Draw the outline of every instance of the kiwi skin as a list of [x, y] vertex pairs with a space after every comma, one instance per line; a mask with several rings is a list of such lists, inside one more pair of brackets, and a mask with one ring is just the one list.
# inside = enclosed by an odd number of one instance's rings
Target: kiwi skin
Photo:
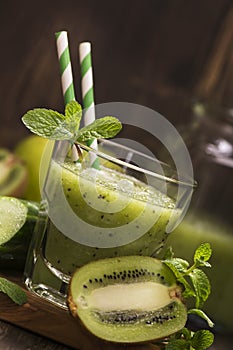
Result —
[[[169, 268], [159, 260], [150, 257], [129, 256], [117, 258], [108, 258], [89, 263], [82, 267], [76, 270], [72, 276], [68, 291], [67, 303], [71, 313], [88, 332], [107, 343], [127, 343], [128, 345], [135, 344], [146, 343], [157, 340], [163, 339], [177, 332], [185, 326], [187, 319], [187, 311], [182, 298], [181, 287], [176, 284], [176, 278]], [[140, 267], [146, 266], [147, 276], [143, 276], [142, 281], [151, 282], [162, 281], [159, 284], [165, 285], [168, 289], [171, 300], [167, 305], [157, 310], [153, 311], [153, 315], [160, 315], [155, 322], [147, 322], [148, 318], [144, 319], [141, 324], [138, 320], [133, 324], [126, 323], [120, 324], [115, 324], [115, 318], [110, 318], [107, 322], [103, 321], [104, 310], [99, 310], [100, 319], [97, 318], [98, 311], [94, 310], [94, 317], [92, 309], [83, 312], [81, 304], [77, 305], [79, 299], [85, 297], [85, 292], [90, 288], [88, 293], [101, 287], [98, 283], [93, 287], [95, 283], [88, 284], [91, 278], [94, 283], [95, 277], [99, 278], [113, 271], [121, 272], [121, 266], [123, 270], [127, 266], [128, 270]], [[131, 277], [128, 281], [114, 283], [111, 279], [110, 285], [122, 284], [127, 286], [139, 282], [141, 277], [133, 281]], [[114, 310], [109, 313], [115, 317], [114, 313], [115, 311], [117, 316], [121, 314]], [[79, 290], [74, 297], [74, 290]], [[106, 282], [104, 286], [109, 286], [108, 282]], [[147, 267], [151, 265], [151, 270]], [[88, 296], [86, 300], [88, 306]], [[174, 309], [169, 309], [171, 305]], [[140, 333], [144, 335], [136, 336]], [[124, 315], [128, 316], [126, 311]]]

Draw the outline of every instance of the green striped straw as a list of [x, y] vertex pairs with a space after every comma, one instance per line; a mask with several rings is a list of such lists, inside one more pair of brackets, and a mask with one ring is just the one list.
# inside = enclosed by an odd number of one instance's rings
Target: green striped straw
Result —
[[[70, 101], [75, 100], [75, 94], [74, 90], [73, 77], [71, 63], [70, 54], [69, 50], [68, 35], [66, 31], [62, 31], [55, 33], [59, 63], [60, 68], [61, 80], [63, 95], [65, 105], [70, 102]], [[78, 156], [77, 151], [75, 147], [72, 147], [72, 160], [77, 161], [79, 157]]]
[[[95, 112], [94, 93], [93, 74], [91, 54], [91, 42], [84, 42], [79, 45], [79, 52], [81, 71], [81, 80], [82, 92], [83, 106], [85, 110], [84, 117], [84, 125], [88, 125], [95, 120]], [[97, 156], [91, 152], [91, 162], [93, 167], [97, 168], [99, 167], [98, 162]], [[96, 139], [88, 141], [88, 146], [90, 146], [97, 151], [97, 140]]]
[[57, 48], [58, 57], [59, 61], [63, 94], [65, 105], [70, 102], [70, 101], [75, 100], [75, 95], [74, 88], [72, 71], [71, 64], [69, 49], [68, 40], [68, 36], [66, 31], [62, 31], [55, 33]]

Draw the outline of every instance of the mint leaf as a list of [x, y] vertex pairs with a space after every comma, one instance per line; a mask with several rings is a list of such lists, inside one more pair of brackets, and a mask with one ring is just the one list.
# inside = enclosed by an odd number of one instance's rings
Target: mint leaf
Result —
[[71, 123], [67, 122], [65, 116], [55, 111], [42, 108], [37, 108], [27, 112], [22, 118], [23, 123], [34, 133], [38, 135], [49, 139], [56, 140], [68, 140], [73, 138], [74, 131], [76, 130], [76, 126]]
[[12, 282], [7, 280], [7, 279], [0, 277], [0, 292], [2, 292], [8, 295], [16, 304], [21, 305], [25, 304], [27, 302], [27, 298], [26, 294], [19, 286]]
[[214, 340], [214, 336], [210, 331], [206, 330], [199, 330], [194, 333], [191, 343], [192, 347], [196, 350], [203, 350], [207, 349], [212, 345]]
[[82, 112], [82, 108], [80, 104], [76, 101], [72, 101], [68, 103], [65, 108], [65, 116], [69, 118], [74, 116], [79, 119]]
[[174, 258], [170, 259], [164, 260], [162, 261], [169, 266], [177, 276], [183, 275], [184, 272], [185, 274], [186, 269], [189, 265], [190, 264], [186, 261], [182, 259], [178, 258]]
[[205, 266], [210, 267], [210, 264], [206, 262], [210, 259], [212, 252], [212, 250], [209, 243], [204, 243], [200, 245], [195, 252], [194, 257], [194, 263], [198, 266]]
[[187, 341], [184, 339], [174, 339], [176, 340], [169, 341], [169, 343], [165, 345], [165, 350], [185, 350], [190, 348], [187, 348]]
[[80, 130], [78, 132], [76, 136], [76, 140], [79, 142], [83, 142], [94, 138], [111, 138], [115, 136], [121, 129], [122, 125], [118, 119], [114, 117], [108, 116], [99, 119], [97, 119], [92, 123], [84, 127]]
[[201, 308], [209, 296], [211, 289], [210, 283], [208, 278], [207, 276], [202, 270], [198, 269], [194, 269], [189, 275], [189, 276], [192, 281], [194, 288], [196, 296], [196, 308]]
[[179, 258], [173, 258], [172, 260], [176, 267], [180, 272], [185, 272], [189, 266], [189, 264], [186, 260]]
[[190, 309], [189, 311], [188, 309], [188, 314], [195, 314], [202, 318], [203, 319], [208, 323], [208, 326], [212, 328], [213, 326], [214, 328], [214, 322], [213, 324], [212, 320], [204, 313], [205, 312], [199, 309]]
[[82, 116], [82, 108], [80, 104], [76, 101], [71, 101], [66, 105], [65, 112], [66, 123], [70, 123], [70, 127], [74, 134], [78, 131], [80, 124], [80, 123]]

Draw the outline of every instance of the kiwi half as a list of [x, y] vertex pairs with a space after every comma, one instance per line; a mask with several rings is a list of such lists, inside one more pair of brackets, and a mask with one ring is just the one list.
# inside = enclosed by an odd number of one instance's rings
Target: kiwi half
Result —
[[127, 256], [115, 258], [108, 258], [89, 263], [77, 270], [73, 275], [70, 282], [68, 296], [68, 306], [73, 316], [77, 317], [88, 330], [97, 337], [107, 341], [121, 343], [139, 343], [164, 338], [176, 332], [184, 327], [187, 319], [187, 311], [185, 306], [182, 301], [181, 292], [181, 288], [177, 285], [175, 276], [171, 270], [159, 260], [150, 257], [140, 256]]
[[27, 171], [25, 166], [20, 159], [15, 156], [14, 154], [7, 150], [1, 148], [0, 151], [0, 195], [5, 196], [21, 197], [24, 193], [26, 188], [28, 177]]

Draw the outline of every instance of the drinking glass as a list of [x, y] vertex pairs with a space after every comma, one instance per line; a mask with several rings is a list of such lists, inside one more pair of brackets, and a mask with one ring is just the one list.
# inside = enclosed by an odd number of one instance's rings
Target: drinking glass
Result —
[[28, 255], [25, 270], [25, 283], [30, 290], [42, 297], [66, 309], [66, 301], [67, 289], [72, 273], [79, 267], [91, 261], [108, 257], [135, 255], [157, 256], [164, 245], [170, 232], [175, 228], [184, 215], [188, 207], [195, 184], [193, 180], [177, 173], [169, 166], [159, 161], [154, 157], [135, 150], [117, 142], [102, 140], [98, 140], [98, 151], [83, 144], [72, 145], [67, 141], [56, 142], [42, 189], [42, 199], [39, 218], [35, 228]]

